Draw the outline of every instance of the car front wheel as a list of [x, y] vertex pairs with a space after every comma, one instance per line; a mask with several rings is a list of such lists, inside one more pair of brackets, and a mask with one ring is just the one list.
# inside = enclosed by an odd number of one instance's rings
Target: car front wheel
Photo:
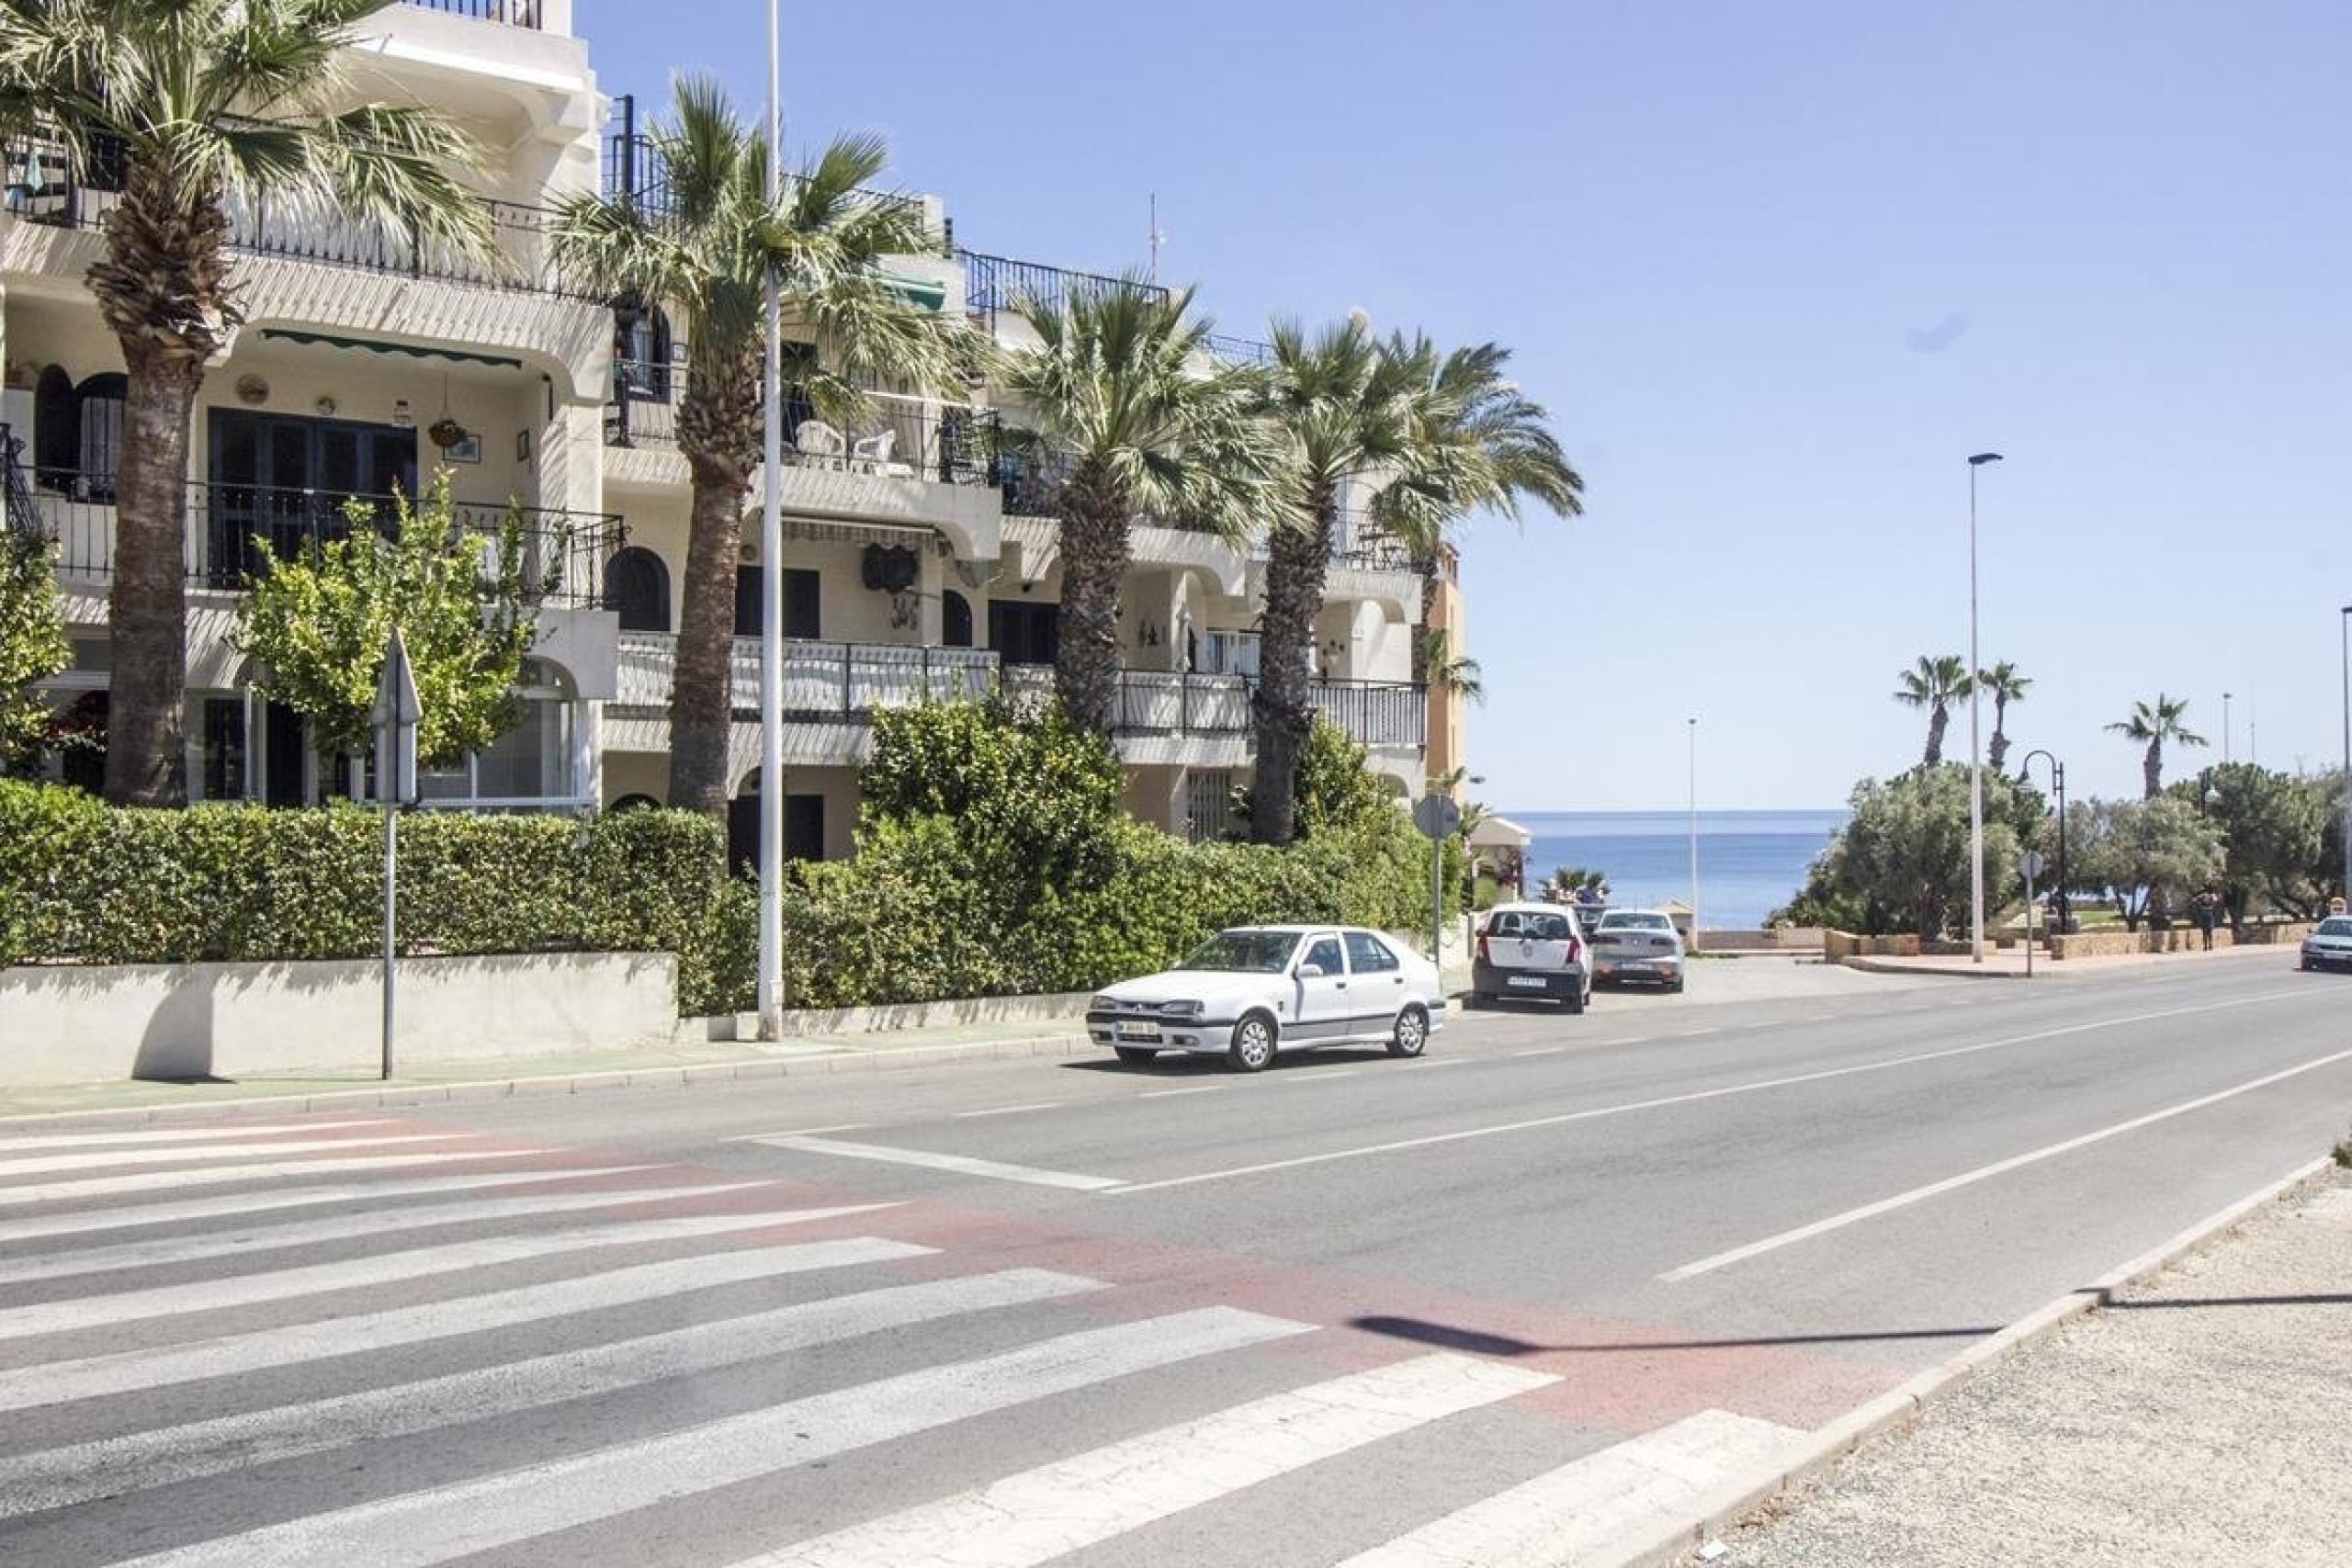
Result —
[[1261, 1071], [1272, 1062], [1276, 1052], [1275, 1036], [1272, 1024], [1261, 1015], [1252, 1015], [1237, 1025], [1227, 1053], [1229, 1062], [1238, 1070], [1252, 1073]]
[[1391, 1055], [1401, 1057], [1417, 1057], [1426, 1049], [1429, 1036], [1429, 1019], [1425, 1011], [1416, 1004], [1404, 1009], [1397, 1017], [1387, 1049]]

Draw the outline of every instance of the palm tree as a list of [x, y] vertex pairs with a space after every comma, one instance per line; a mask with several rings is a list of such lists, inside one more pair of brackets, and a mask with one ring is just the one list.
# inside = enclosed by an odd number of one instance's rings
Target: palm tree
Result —
[[1168, 293], [1130, 277], [1112, 287], [1067, 288], [1057, 301], [1018, 300], [1015, 309], [1038, 341], [1011, 355], [1001, 379], [1023, 423], [1004, 434], [1012, 450], [1032, 452], [1056, 480], [1063, 581], [1056, 668], [1057, 694], [1076, 724], [1108, 736], [1114, 725], [1121, 663], [1121, 583], [1130, 560], [1130, 528], [1140, 514], [1238, 539], [1282, 504], [1275, 492], [1278, 454], [1270, 434], [1253, 415], [1261, 392], [1257, 371], [1210, 360], [1204, 344], [1213, 324], [1192, 311], [1193, 290]]
[[456, 177], [475, 164], [470, 143], [435, 113], [419, 107], [367, 102], [332, 107], [345, 94], [339, 57], [386, 0], [0, 0], [0, 134], [55, 142], [71, 168], [119, 171], [119, 197], [104, 220], [104, 249], [85, 276], [107, 327], [118, 338], [128, 374], [109, 610], [112, 658], [105, 795], [119, 804], [183, 805], [187, 792], [182, 718], [186, 635], [184, 511], [191, 417], [207, 364], [229, 345], [241, 321], [238, 282], [227, 254], [232, 209], [267, 200], [280, 209], [328, 211], [408, 236], [417, 246], [475, 253], [488, 246], [487, 211]]
[[2022, 675], [2012, 662], [2003, 661], [1977, 673], [1976, 684], [1993, 699], [1996, 710], [1996, 720], [1985, 760], [1986, 766], [1996, 774], [2002, 773], [2009, 743], [2006, 731], [2006, 709], [2011, 703], [2023, 701], [2033, 680]]
[[[1422, 626], [1431, 625], [1453, 531], [1474, 513], [1492, 507], [1517, 523], [1521, 500], [1538, 500], [1564, 518], [1582, 513], [1582, 482], [1550, 426], [1550, 413], [1503, 375], [1511, 351], [1491, 342], [1441, 355], [1424, 335], [1407, 340], [1400, 334], [1392, 336], [1387, 351], [1409, 363], [1425, 384], [1421, 408], [1425, 465], [1420, 472], [1401, 474], [1385, 495], [1383, 521], [1403, 536], [1421, 580]], [[1434, 681], [1434, 662], [1426, 647], [1416, 649], [1415, 680]]]
[[785, 319], [813, 333], [825, 365], [802, 352], [800, 391], [832, 420], [854, 420], [865, 403], [859, 383], [887, 377], [927, 391], [948, 382], [967, 347], [967, 329], [907, 300], [876, 264], [933, 248], [918, 203], [870, 190], [888, 164], [887, 147], [876, 137], [836, 138], [769, 203], [767, 142], [737, 113], [715, 79], [688, 75], [678, 81], [669, 118], [650, 133], [666, 194], [651, 203], [634, 191], [572, 198], [559, 210], [557, 253], [616, 299], [668, 310], [684, 321], [691, 352], [674, 428], [692, 479], [688, 546], [671, 705], [670, 805], [718, 816], [726, 811], [735, 601], [742, 518], [762, 454], [764, 281], [773, 270]]
[[2145, 798], [2154, 800], [2162, 791], [2163, 750], [2167, 739], [2188, 748], [2207, 746], [2207, 739], [2186, 728], [2182, 723], [2188, 705], [2187, 699], [2167, 699], [2161, 692], [2154, 705], [2136, 701], [2127, 720], [2109, 724], [2105, 728], [2143, 746], [2143, 781]]
[[1483, 705], [1485, 698], [1481, 664], [1474, 658], [1451, 654], [1449, 633], [1442, 628], [1426, 632], [1418, 649], [1427, 682], [1445, 692]]
[[1940, 764], [1951, 704], [1970, 694], [1972, 685], [1965, 661], [1957, 656], [1920, 657], [1913, 668], [1901, 672], [1894, 699], [1907, 705], [1929, 709], [1929, 723], [1923, 761], [1929, 768]]

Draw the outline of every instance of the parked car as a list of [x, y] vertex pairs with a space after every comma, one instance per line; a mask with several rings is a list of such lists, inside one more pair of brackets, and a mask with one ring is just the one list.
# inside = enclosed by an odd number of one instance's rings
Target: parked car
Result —
[[1114, 986], [1091, 998], [1086, 1016], [1090, 1036], [1128, 1064], [1150, 1063], [1162, 1050], [1222, 1054], [1239, 1071], [1262, 1071], [1280, 1052], [1334, 1045], [1380, 1043], [1395, 1056], [1419, 1056], [1445, 1018], [1444, 996], [1435, 966], [1379, 931], [1349, 927], [1270, 926], [1229, 929], [1206, 942], [1172, 969]]
[[1474, 961], [1470, 1001], [1475, 1007], [1502, 997], [1557, 999], [1571, 1013], [1581, 1013], [1590, 998], [1593, 978], [1588, 961], [1584, 933], [1576, 910], [1569, 906], [1542, 903], [1512, 903], [1495, 906], [1479, 923]]
[[1604, 914], [1591, 934], [1595, 979], [1618, 983], [1635, 982], [1657, 985], [1669, 991], [1682, 991], [1686, 959], [1681, 935], [1669, 915], [1655, 910], [1612, 909]]
[[2352, 969], [2352, 916], [2332, 916], [2322, 920], [2301, 944], [2300, 967], [2305, 971], [2339, 967]]

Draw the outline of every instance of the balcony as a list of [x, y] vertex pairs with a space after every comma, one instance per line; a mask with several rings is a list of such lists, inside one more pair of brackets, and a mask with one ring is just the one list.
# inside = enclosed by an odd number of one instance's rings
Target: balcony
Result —
[[[346, 536], [350, 529], [344, 497], [322, 491], [192, 482], [186, 487], [183, 560], [189, 587], [236, 592], [267, 570], [273, 559], [290, 558], [305, 547]], [[102, 476], [44, 474], [38, 487], [12, 464], [6, 481], [8, 522], [53, 541], [58, 577], [72, 583], [104, 584], [112, 579], [117, 518], [112, 479]], [[521, 522], [526, 596], [529, 602], [561, 608], [594, 608], [601, 604], [605, 563], [625, 539], [619, 516], [525, 508], [514, 509]], [[497, 503], [457, 502], [452, 509], [458, 526], [494, 541], [511, 509]], [[390, 496], [358, 497], [386, 528], [395, 514]], [[494, 545], [485, 550], [484, 572], [495, 568]], [[10, 438], [0, 425], [0, 451]]]
[[[842, 431], [825, 422], [787, 389], [783, 459], [790, 467], [947, 484], [986, 486], [998, 484], [998, 415], [992, 411], [946, 406], [924, 400], [881, 393], [869, 394], [871, 415], [861, 426]], [[605, 413], [605, 443], [615, 448], [676, 448], [677, 405], [685, 389], [687, 367], [683, 358], [665, 362], [616, 360], [613, 393]]]
[[[1129, 670], [1121, 672], [1114, 722], [1114, 733], [1124, 738], [1247, 738], [1254, 733], [1255, 678], [1239, 675]], [[1411, 683], [1317, 680], [1310, 683], [1310, 706], [1362, 744], [1375, 749], [1415, 749], [1423, 745], [1426, 727], [1426, 687]], [[1053, 690], [1053, 671], [1046, 666], [1015, 666], [1005, 671], [1006, 686], [1016, 697], [1041, 698]]]
[[[475, 256], [311, 206], [292, 207], [263, 201], [230, 203], [228, 248], [244, 254], [396, 276], [430, 279], [480, 288], [545, 294], [605, 304], [584, 276], [558, 264], [552, 238], [556, 214], [546, 209], [492, 200], [484, 202], [492, 239], [488, 252]], [[53, 138], [15, 138], [0, 148], [0, 186], [6, 186], [6, 211], [28, 222], [72, 231], [96, 231], [121, 199], [119, 169], [76, 169], [66, 147]]]
[[1164, 287], [958, 249], [955, 254], [965, 269], [967, 313], [985, 320], [993, 331], [997, 315], [1024, 299], [1049, 310], [1057, 309], [1073, 294], [1103, 292], [1133, 287], [1156, 299], [1166, 299], [1170, 292]]
[[[878, 709], [929, 701], [952, 701], [982, 696], [997, 683], [998, 660], [993, 651], [915, 646], [791, 640], [784, 644], [783, 705], [787, 720], [799, 723], [865, 722]], [[674, 634], [630, 631], [619, 634], [616, 705], [654, 713], [667, 711], [673, 682], [677, 639]], [[738, 721], [756, 722], [759, 717], [762, 663], [759, 639], [736, 637], [730, 658], [731, 705]]]
[[403, 4], [421, 8], [536, 31], [543, 27], [547, 0], [402, 0]]

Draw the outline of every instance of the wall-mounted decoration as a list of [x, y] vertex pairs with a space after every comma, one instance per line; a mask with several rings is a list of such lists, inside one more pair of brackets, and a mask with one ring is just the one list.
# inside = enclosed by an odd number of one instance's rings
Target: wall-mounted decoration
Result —
[[481, 462], [481, 443], [479, 434], [459, 431], [455, 439], [444, 442], [438, 425], [430, 433], [447, 460], [453, 463], [477, 465]]
[[532, 447], [530, 431], [526, 428], [517, 432], [515, 450], [515, 456], [517, 463], [526, 463], [530, 461]]
[[240, 400], [250, 405], [258, 405], [267, 399], [270, 390], [268, 382], [258, 374], [247, 373], [240, 378], [235, 385], [235, 392]]
[[314, 411], [320, 418], [332, 418], [337, 413], [339, 406], [337, 400], [331, 395], [322, 395], [314, 401]]
[[395, 428], [413, 428], [414, 417], [408, 400], [401, 398], [393, 403], [390, 422]]

